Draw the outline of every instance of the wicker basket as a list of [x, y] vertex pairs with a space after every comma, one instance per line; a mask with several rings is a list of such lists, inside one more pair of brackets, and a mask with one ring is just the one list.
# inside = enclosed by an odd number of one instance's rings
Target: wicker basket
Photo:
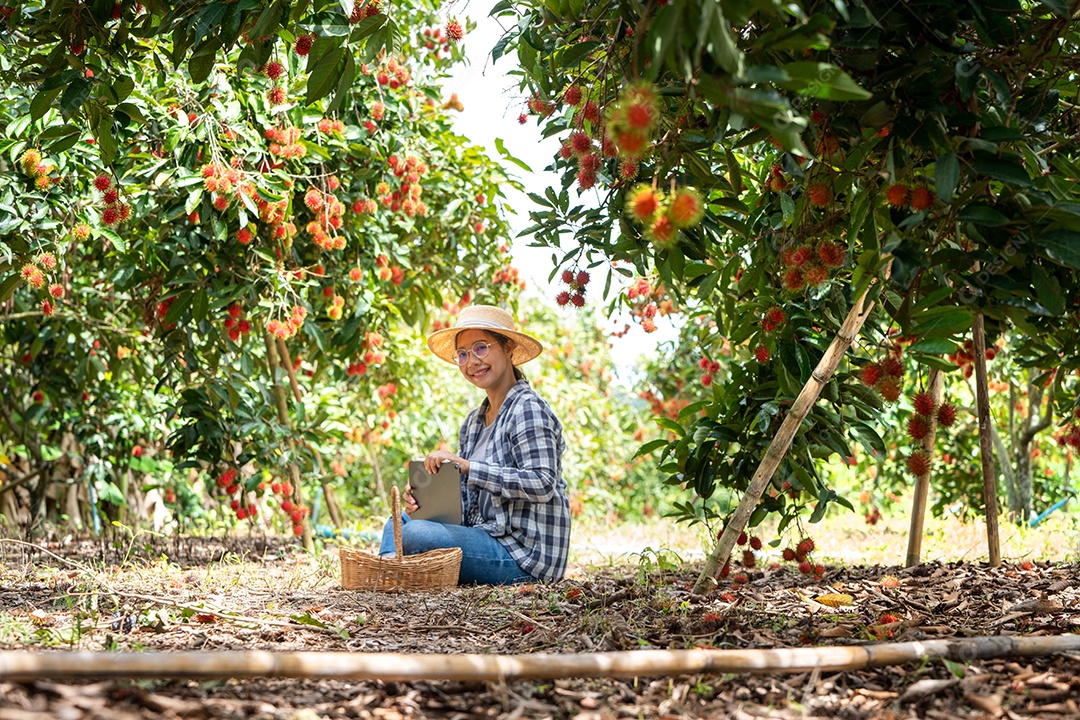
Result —
[[344, 589], [385, 592], [434, 590], [456, 586], [458, 580], [462, 555], [461, 548], [437, 549], [414, 555], [404, 556], [402, 546], [402, 524], [398, 489], [394, 486], [391, 491], [393, 527], [396, 557], [383, 557], [344, 546], [340, 547], [341, 582]]

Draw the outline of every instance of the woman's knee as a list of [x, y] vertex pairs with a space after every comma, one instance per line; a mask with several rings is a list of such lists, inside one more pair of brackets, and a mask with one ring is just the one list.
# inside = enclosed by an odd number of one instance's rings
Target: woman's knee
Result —
[[445, 546], [445, 540], [439, 536], [445, 533], [440, 533], [441, 524], [423, 520], [413, 520], [402, 525], [402, 548], [405, 555], [412, 555], [417, 554]]

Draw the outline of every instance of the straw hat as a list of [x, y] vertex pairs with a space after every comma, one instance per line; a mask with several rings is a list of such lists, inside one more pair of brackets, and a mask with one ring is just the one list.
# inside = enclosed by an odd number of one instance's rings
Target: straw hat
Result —
[[435, 331], [427, 337], [427, 345], [436, 356], [455, 365], [456, 337], [458, 333], [468, 329], [475, 329], [492, 331], [515, 340], [515, 346], [511, 359], [513, 365], [520, 365], [537, 357], [542, 351], [542, 344], [532, 337], [514, 329], [514, 321], [510, 313], [498, 307], [486, 305], [473, 305], [460, 310], [456, 326]]

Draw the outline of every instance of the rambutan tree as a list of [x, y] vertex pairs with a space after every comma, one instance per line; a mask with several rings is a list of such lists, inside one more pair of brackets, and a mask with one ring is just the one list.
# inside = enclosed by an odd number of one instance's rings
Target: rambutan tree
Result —
[[[41, 518], [59, 437], [72, 432], [83, 444], [104, 432], [112, 438], [91, 461], [110, 464], [109, 489], [127, 474], [129, 454], [139, 438], [159, 438], [146, 455], [166, 458], [176, 478], [197, 469], [240, 519], [251, 517], [260, 496], [287, 488], [289, 525], [309, 539], [306, 517], [315, 480], [330, 473], [315, 450], [335, 397], [311, 388], [332, 379], [378, 406], [378, 389], [399, 380], [395, 329], [401, 324], [428, 327], [430, 309], [472, 300], [514, 303], [521, 284], [509, 262], [501, 190], [509, 181], [499, 166], [452, 132], [448, 115], [461, 105], [454, 96], [443, 97], [440, 82], [462, 51], [447, 38], [443, 20], [426, 3], [366, 4], [346, 13], [338, 4], [218, 3], [188, 4], [26, 3], [3, 11], [0, 71], [6, 81], [0, 113], [0, 241], [0, 331], [4, 332], [0, 394], [2, 451], [18, 448], [24, 461], [7, 465], [8, 475], [35, 488], [37, 520]], [[145, 427], [127, 426], [130, 409], [142, 408]]]
[[[563, 252], [562, 264], [581, 268], [618, 263], [612, 270], [661, 287], [689, 317], [686, 363], [711, 362], [722, 347], [731, 349], [730, 371], [675, 417], [657, 419], [667, 435], [644, 446], [664, 451], [663, 470], [701, 501], [687, 516], [706, 514], [716, 488], [747, 490], [773, 437], [805, 386], [822, 385], [794, 432], [776, 471], [755, 487], [752, 525], [777, 512], [786, 523], [803, 503], [789, 503], [785, 486], [813, 497], [814, 518], [839, 498], [815, 469], [828, 456], [852, 457], [854, 445], [883, 456], [881, 407], [918, 394], [932, 368], [951, 374], [977, 317], [984, 317], [989, 346], [1006, 331], [1017, 338], [1013, 361], [1024, 367], [1060, 368], [1053, 380], [1055, 418], [1070, 418], [1077, 403], [1075, 370], [1080, 366], [1076, 330], [1080, 314], [1080, 217], [1076, 132], [1080, 117], [1073, 102], [1080, 45], [1075, 3], [957, 2], [848, 5], [828, 2], [746, 4], [693, 0], [631, 4], [499, 3], [494, 10], [510, 27], [492, 56], [515, 52], [523, 74], [523, 111], [564, 144], [550, 168], [562, 176], [562, 188], [536, 197], [530, 235]], [[737, 521], [714, 550], [696, 589], [706, 589], [743, 527]], [[815, 370], [847, 318], [857, 334], [839, 339], [854, 346], [841, 363]], [[914, 451], [907, 462], [912, 472], [933, 472], [933, 456]], [[612, 307], [638, 302], [626, 294], [611, 298]]]

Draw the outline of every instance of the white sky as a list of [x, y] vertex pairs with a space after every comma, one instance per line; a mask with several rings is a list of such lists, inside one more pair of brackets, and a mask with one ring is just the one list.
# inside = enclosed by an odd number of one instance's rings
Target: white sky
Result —
[[[509, 173], [521, 181], [527, 191], [542, 194], [548, 186], [561, 187], [557, 174], [544, 172], [560, 148], [560, 138], [542, 138], [535, 117], [531, 116], [525, 125], [519, 124], [518, 117], [525, 109], [525, 97], [518, 89], [517, 78], [505, 74], [517, 64], [515, 55], [505, 56], [492, 64], [489, 53], [502, 36], [502, 28], [488, 15], [495, 0], [473, 0], [451, 4], [447, 9], [447, 17], [469, 18], [477, 24], [476, 29], [467, 33], [463, 41], [468, 62], [457, 66], [445, 87], [446, 94], [455, 92], [465, 107], [463, 112], [453, 113], [455, 130], [486, 150], [497, 161], [501, 156], [495, 146], [495, 138], [501, 138], [507, 151], [530, 167], [533, 173], [527, 173], [511, 163], [504, 163]], [[512, 247], [513, 263], [527, 283], [526, 296], [542, 298], [554, 307], [554, 296], [563, 288], [557, 278], [552, 285], [546, 280], [552, 269], [550, 249], [528, 248], [529, 239], [516, 239]], [[628, 381], [633, 368], [641, 354], [653, 352], [658, 342], [673, 339], [676, 334], [669, 322], [657, 317], [658, 330], [651, 334], [644, 333], [636, 323], [631, 322], [631, 331], [623, 338], [613, 338], [613, 353], [620, 377]], [[534, 202], [523, 194], [508, 189], [508, 199], [512, 214], [508, 219], [514, 235], [530, 225], [528, 213]], [[597, 293], [587, 301], [599, 304], [604, 278], [592, 270]], [[609, 329], [621, 329], [628, 318], [622, 317], [610, 324]]]

